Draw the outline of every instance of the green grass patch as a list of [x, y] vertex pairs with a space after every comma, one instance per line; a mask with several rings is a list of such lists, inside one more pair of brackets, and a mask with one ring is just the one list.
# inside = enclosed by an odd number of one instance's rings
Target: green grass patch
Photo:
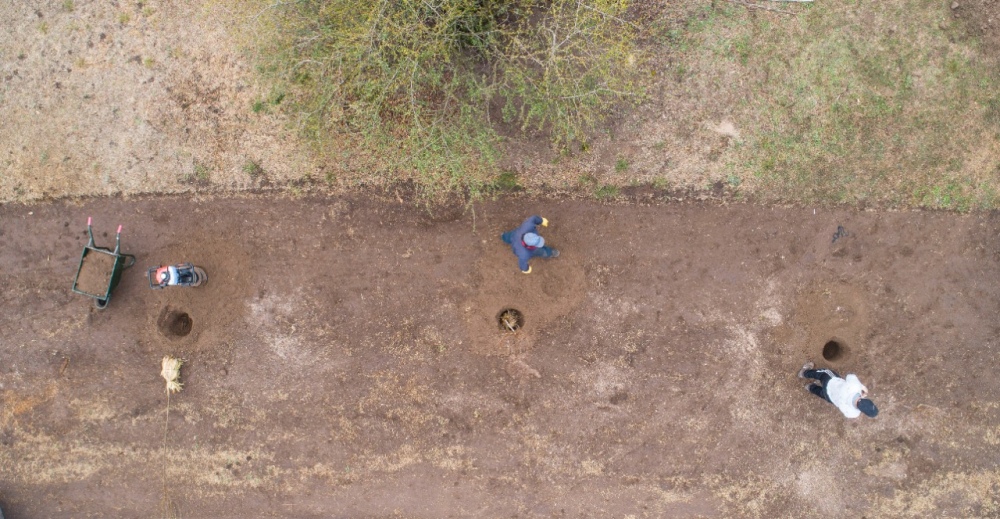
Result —
[[192, 165], [192, 169], [188, 172], [183, 174], [180, 178], [181, 181], [187, 183], [201, 184], [204, 185], [211, 181], [211, 170], [210, 166], [199, 161], [195, 160]]
[[607, 200], [614, 199], [618, 197], [620, 193], [619, 187], [612, 185], [603, 185], [594, 190], [594, 197], [600, 200]]
[[994, 206], [1000, 182], [989, 159], [1000, 152], [1000, 75], [976, 50], [977, 42], [966, 39], [956, 43], [948, 3], [926, 0], [887, 0], [858, 9], [854, 4], [832, 3], [787, 7], [800, 13], [794, 17], [749, 16], [745, 10], [732, 6], [710, 7], [688, 25], [686, 65], [721, 75], [733, 69], [740, 80], [722, 87], [744, 99], [736, 110], [744, 142], [729, 149], [723, 159], [743, 172], [738, 178], [730, 174], [729, 184], [742, 177], [761, 198], [811, 202], [859, 203], [864, 202], [963, 210]]
[[629, 164], [627, 160], [623, 158], [617, 158], [615, 165], [615, 171], [619, 173], [626, 171], [629, 167]]
[[492, 182], [491, 187], [493, 191], [502, 192], [510, 192], [522, 189], [517, 174], [509, 171], [500, 174], [495, 177]]

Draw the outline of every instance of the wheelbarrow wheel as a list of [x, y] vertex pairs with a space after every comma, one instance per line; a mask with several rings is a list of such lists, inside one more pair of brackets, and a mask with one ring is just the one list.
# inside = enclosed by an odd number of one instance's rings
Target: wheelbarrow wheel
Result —
[[105, 309], [108, 305], [110, 301], [110, 295], [107, 295], [109, 296], [103, 299], [97, 298], [95, 298], [95, 305], [97, 309]]
[[198, 267], [192, 267], [192, 271], [194, 272], [195, 276], [195, 281], [190, 285], [193, 287], [199, 286], [207, 282], [208, 277], [206, 272], [202, 268]]

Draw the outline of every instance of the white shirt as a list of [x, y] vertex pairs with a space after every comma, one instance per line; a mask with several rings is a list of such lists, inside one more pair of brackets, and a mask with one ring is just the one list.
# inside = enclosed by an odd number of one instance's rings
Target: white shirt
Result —
[[845, 378], [833, 377], [827, 382], [826, 389], [828, 395], [832, 403], [837, 406], [844, 415], [849, 418], [856, 418], [860, 416], [861, 412], [855, 405], [856, 401], [861, 398], [862, 392], [866, 392], [867, 388], [861, 384], [859, 380], [855, 374], [848, 374]]
[[169, 277], [168, 278], [167, 285], [176, 285], [179, 281], [179, 274], [177, 268], [173, 266], [168, 266], [168, 273]]

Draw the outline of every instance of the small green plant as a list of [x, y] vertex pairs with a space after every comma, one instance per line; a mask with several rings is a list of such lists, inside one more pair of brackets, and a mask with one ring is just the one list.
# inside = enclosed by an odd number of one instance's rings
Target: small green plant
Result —
[[74, 4], [73, 0], [64, 0], [62, 4], [62, 7], [64, 11], [69, 12], [73, 12], [75, 7]]
[[123, 12], [118, 15], [118, 22], [123, 25], [128, 24], [131, 19], [130, 15], [127, 12]]
[[254, 101], [252, 105], [252, 111], [255, 113], [267, 112], [270, 106], [279, 106], [286, 97], [286, 93], [283, 91], [278, 91], [273, 93], [269, 98], [260, 100]]
[[49, 29], [49, 26], [47, 22], [43, 21], [38, 26], [39, 31], [43, 34], [47, 34]]
[[[971, 210], [988, 201], [1000, 182], [977, 158], [984, 148], [977, 144], [987, 136], [987, 147], [995, 147], [1000, 123], [1000, 77], [980, 52], [956, 49], [954, 34], [938, 29], [939, 20], [948, 9], [939, 4], [921, 3], [882, 4], [878, 22], [845, 23], [845, 12], [811, 10], [801, 26], [774, 23], [723, 8], [711, 7], [690, 22], [689, 31], [678, 37], [691, 42], [691, 50], [674, 65], [675, 72], [682, 63], [718, 79], [730, 73], [733, 63], [764, 72], [762, 76], [745, 83], [719, 85], [732, 96], [749, 89], [769, 92], [751, 104], [740, 105], [747, 120], [758, 121], [725, 151], [725, 161], [740, 167], [726, 172], [722, 185], [751, 191], [758, 198], [822, 202], [857, 203], [864, 200], [880, 204]], [[802, 41], [797, 31], [807, 27], [815, 37]], [[747, 179], [754, 179], [752, 187], [744, 186]]]
[[669, 180], [664, 177], [657, 177], [653, 180], [652, 185], [656, 190], [664, 190], [668, 189], [670, 184]]
[[619, 195], [619, 187], [612, 185], [603, 185], [594, 191], [594, 195], [596, 199], [603, 200], [607, 200], [617, 198]]
[[502, 173], [495, 178], [492, 183], [493, 189], [497, 191], [515, 191], [521, 188], [519, 183], [517, 174], [513, 172], [508, 171]]
[[155, 64], [155, 60], [151, 57], [148, 57], [148, 56], [143, 59], [143, 63], [144, 67], [148, 68], [152, 68]]
[[245, 174], [249, 176], [252, 181], [256, 181], [264, 176], [265, 172], [258, 162], [252, 160], [248, 160], [242, 165], [242, 170]]
[[629, 167], [629, 162], [625, 159], [620, 157], [616, 160], [615, 167], [615, 171], [619, 173], [626, 171]]
[[579, 177], [577, 182], [579, 186], [586, 189], [596, 187], [598, 184], [598, 179], [591, 174], [587, 173], [588, 174], [583, 174]]
[[987, 123], [1000, 129], [1000, 97], [994, 97], [986, 100], [984, 103], [985, 109], [984, 114], [984, 118]]
[[199, 181], [206, 182], [210, 179], [211, 170], [208, 166], [197, 161], [194, 165], [194, 178]]
[[732, 50], [734, 54], [738, 59], [741, 65], [747, 65], [750, 55], [751, 45], [750, 36], [748, 35], [743, 37], [735, 39], [732, 43]]
[[332, 171], [327, 171], [324, 176], [325, 181], [328, 186], [333, 186], [336, 182], [336, 176], [334, 172]]
[[687, 74], [687, 68], [685, 64], [681, 63], [682, 64], [678, 64], [674, 70], [674, 77], [677, 82], [680, 82], [684, 80]]

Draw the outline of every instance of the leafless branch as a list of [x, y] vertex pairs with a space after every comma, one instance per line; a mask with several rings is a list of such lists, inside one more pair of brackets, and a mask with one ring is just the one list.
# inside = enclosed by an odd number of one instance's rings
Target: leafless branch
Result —
[[[611, 18], [621, 23], [626, 24], [634, 28], [638, 29], [638, 27], [634, 24], [617, 17], [604, 12], [593, 7], [587, 5], [581, 1], [578, 1], [578, 6], [588, 9], [609, 18]], [[810, 0], [803, 0], [806, 1], [812, 1]]]
[[285, 4], [285, 2], [278, 0], [273, 4], [262, 9], [253, 17], [253, 21], [256, 22], [258, 18], [268, 11], [276, 8], [280, 6]]
[[799, 13], [772, 8], [765, 6], [742, 1], [740, 0], [727, 0], [728, 2], [743, 6], [749, 9], [757, 9], [795, 16]]
[[563, 96], [559, 99], [567, 100], [571, 100], [585, 97], [590, 96], [596, 94], [600, 92], [606, 92], [615, 94], [621, 96], [631, 96], [635, 94], [627, 92], [620, 91], [604, 87], [600, 87], [587, 92], [575, 95], [567, 96]]

